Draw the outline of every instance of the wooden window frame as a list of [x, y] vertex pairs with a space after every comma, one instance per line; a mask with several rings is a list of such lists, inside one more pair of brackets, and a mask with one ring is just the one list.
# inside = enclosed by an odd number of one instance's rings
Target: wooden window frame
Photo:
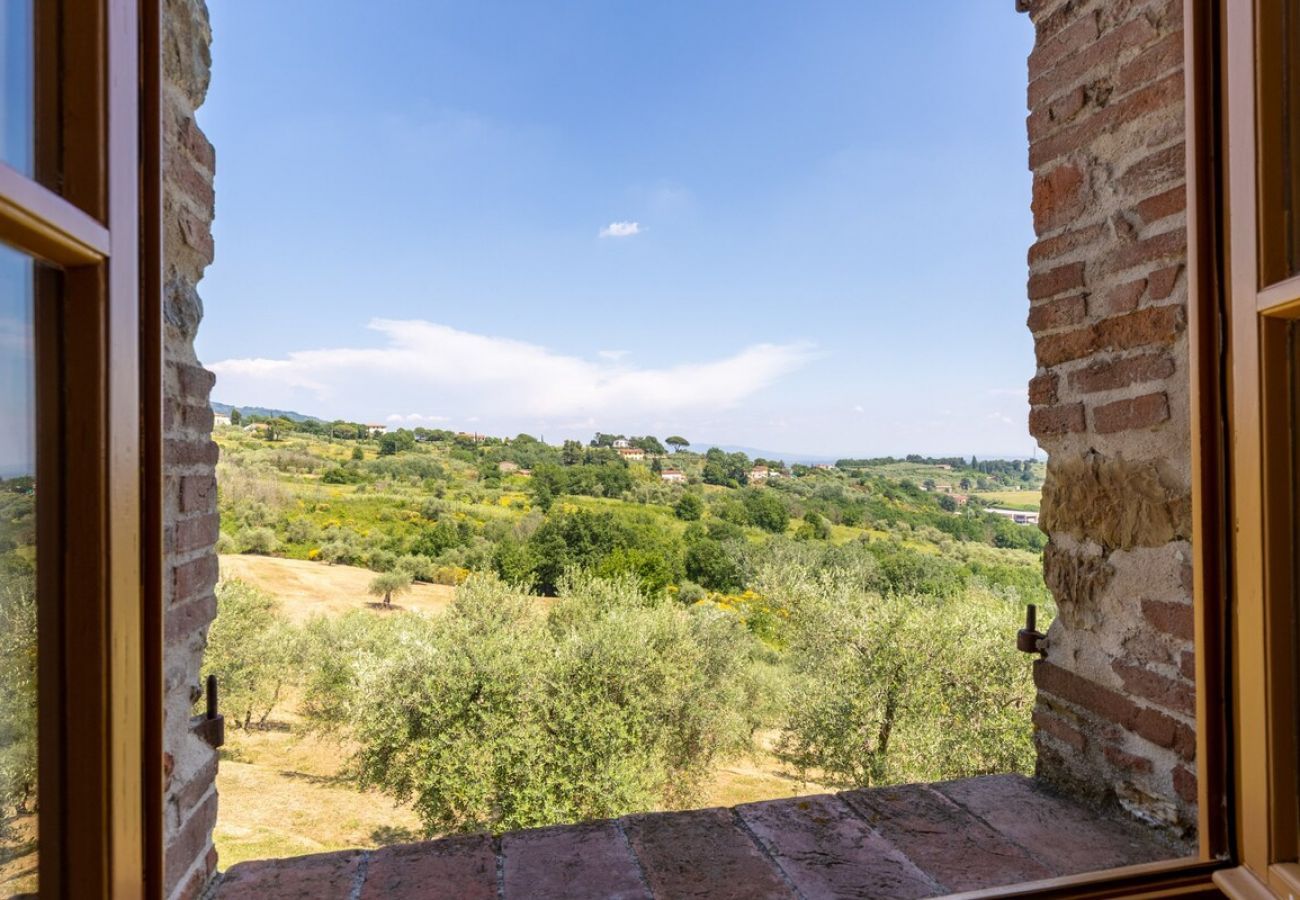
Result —
[[[47, 82], [38, 109], [42, 129], [59, 134], [61, 181], [52, 190], [0, 164], [0, 240], [64, 269], [61, 297], [38, 307], [39, 398], [38, 403], [38, 575], [42, 597], [40, 892], [49, 897], [160, 897], [163, 889], [162, 782], [162, 551], [161, 57], [159, 0], [59, 0], [59, 26], [41, 40], [59, 40], [76, 64]], [[1251, 479], [1228, 462], [1249, 458], [1251, 430], [1259, 437], [1259, 390], [1248, 390], [1252, 355], [1241, 326], [1260, 311], [1226, 304], [1243, 290], [1243, 271], [1229, 265], [1254, 222], [1236, 213], [1245, 178], [1254, 179], [1254, 149], [1232, 144], [1226, 167], [1224, 148], [1243, 123], [1243, 104], [1222, 102], [1240, 83], [1242, 24], [1253, 0], [1184, 0], [1188, 135], [1189, 331], [1191, 362], [1200, 851], [1195, 857], [967, 894], [972, 897], [1116, 897], [1275, 896], [1265, 885], [1294, 890], [1300, 878], [1273, 850], [1279, 837], [1296, 838], [1277, 822], [1278, 746], [1248, 739], [1270, 715], [1266, 607], [1240, 602], [1252, 578], [1262, 585], [1264, 525], [1260, 470]], [[1278, 299], [1249, 285], [1257, 305]]]
[[35, 179], [0, 163], [0, 241], [60, 270], [59, 276], [39, 275], [35, 314], [37, 362], [37, 570], [39, 609], [39, 888], [42, 898], [161, 897], [163, 886], [162, 829], [162, 418], [160, 12], [158, 0], [38, 0]]
[[1289, 426], [1294, 419], [1286, 376], [1286, 333], [1300, 318], [1300, 277], [1292, 277], [1285, 223], [1287, 120], [1283, 108], [1282, 0], [1229, 0], [1222, 18], [1225, 202], [1222, 218], [1226, 267], [1234, 541], [1233, 554], [1233, 732], [1238, 866], [1215, 877], [1226, 894], [1237, 899], [1300, 896], [1300, 810], [1298, 806], [1297, 690], [1294, 647], [1297, 580], [1293, 565], [1300, 512], [1293, 507], [1298, 470]]

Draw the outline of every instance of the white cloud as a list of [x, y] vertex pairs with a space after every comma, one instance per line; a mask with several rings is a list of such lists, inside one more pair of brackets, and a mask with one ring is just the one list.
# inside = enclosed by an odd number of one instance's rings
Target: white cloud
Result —
[[602, 359], [616, 362], [622, 359], [628, 355], [629, 351], [625, 350], [599, 350], [596, 355]]
[[[446, 414], [423, 421], [472, 420], [467, 417], [551, 419], [645, 420], [733, 408], [809, 362], [816, 352], [807, 342], [754, 344], [724, 357], [657, 368], [638, 368], [614, 360], [592, 361], [514, 339], [472, 333], [428, 321], [374, 319], [368, 327], [383, 336], [383, 346], [295, 351], [282, 358], [227, 359], [209, 366], [219, 376], [222, 396], [248, 398], [245, 402], [288, 408], [312, 407], [317, 414], [362, 416], [377, 405], [410, 409], [434, 400]], [[395, 413], [390, 421], [418, 421]]]
[[864, 413], [864, 407], [861, 405], [855, 405], [853, 408], [853, 412], [858, 413]]
[[640, 233], [640, 226], [638, 222], [634, 221], [617, 221], [611, 223], [600, 230], [599, 235], [602, 238], [622, 238], [634, 236]]

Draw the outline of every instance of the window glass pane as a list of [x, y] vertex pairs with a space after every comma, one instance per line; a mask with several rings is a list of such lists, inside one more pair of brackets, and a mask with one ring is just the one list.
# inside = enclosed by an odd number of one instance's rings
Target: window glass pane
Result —
[[35, 891], [37, 862], [37, 698], [36, 694], [37, 632], [35, 589], [35, 390], [33, 264], [29, 258], [0, 245], [0, 898]]
[[33, 176], [34, 138], [34, 51], [33, 0], [0, 0], [0, 161], [28, 176]]

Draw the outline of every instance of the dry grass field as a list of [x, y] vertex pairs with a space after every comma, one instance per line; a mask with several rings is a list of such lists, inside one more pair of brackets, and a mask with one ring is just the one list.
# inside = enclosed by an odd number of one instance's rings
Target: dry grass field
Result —
[[[290, 701], [274, 714], [270, 728], [245, 732], [229, 727], [217, 778], [220, 803], [215, 839], [222, 869], [242, 860], [282, 857], [354, 847], [370, 848], [422, 838], [418, 818], [409, 807], [398, 805], [381, 793], [358, 791], [343, 774], [349, 750], [330, 738], [306, 732]], [[221, 577], [237, 577], [279, 598], [288, 617], [300, 623], [315, 614], [338, 615], [356, 608], [375, 609], [365, 589], [374, 574], [362, 568], [256, 556], [222, 556]], [[718, 769], [702, 800], [702, 806], [724, 805], [824, 792], [824, 786], [799, 780], [766, 751], [776, 736], [768, 733], [759, 741], [765, 750], [748, 759], [733, 760]], [[419, 584], [394, 605], [435, 614], [444, 611], [451, 600], [453, 588]]]
[[[238, 578], [276, 597], [290, 620], [298, 625], [315, 615], [335, 616], [374, 604], [375, 600], [366, 589], [376, 574], [364, 568], [261, 556], [224, 555], [220, 557], [221, 578]], [[394, 608], [433, 613], [442, 613], [453, 599], [454, 587], [422, 584], [413, 584], [411, 589], [394, 601]]]

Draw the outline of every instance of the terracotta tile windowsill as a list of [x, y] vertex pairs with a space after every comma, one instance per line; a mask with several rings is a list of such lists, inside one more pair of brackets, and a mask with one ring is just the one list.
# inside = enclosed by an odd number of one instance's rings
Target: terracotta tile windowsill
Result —
[[538, 898], [646, 900], [650, 898], [922, 898], [1172, 858], [1184, 852], [1133, 823], [1111, 818], [1051, 792], [1022, 776], [1001, 774], [937, 784], [869, 789], [712, 809], [627, 816], [620, 819], [507, 833], [495, 839], [487, 835], [460, 836], [369, 851], [345, 851], [286, 859], [243, 862], [229, 869], [217, 887], [214, 900], [302, 898], [405, 898], [475, 900]]

